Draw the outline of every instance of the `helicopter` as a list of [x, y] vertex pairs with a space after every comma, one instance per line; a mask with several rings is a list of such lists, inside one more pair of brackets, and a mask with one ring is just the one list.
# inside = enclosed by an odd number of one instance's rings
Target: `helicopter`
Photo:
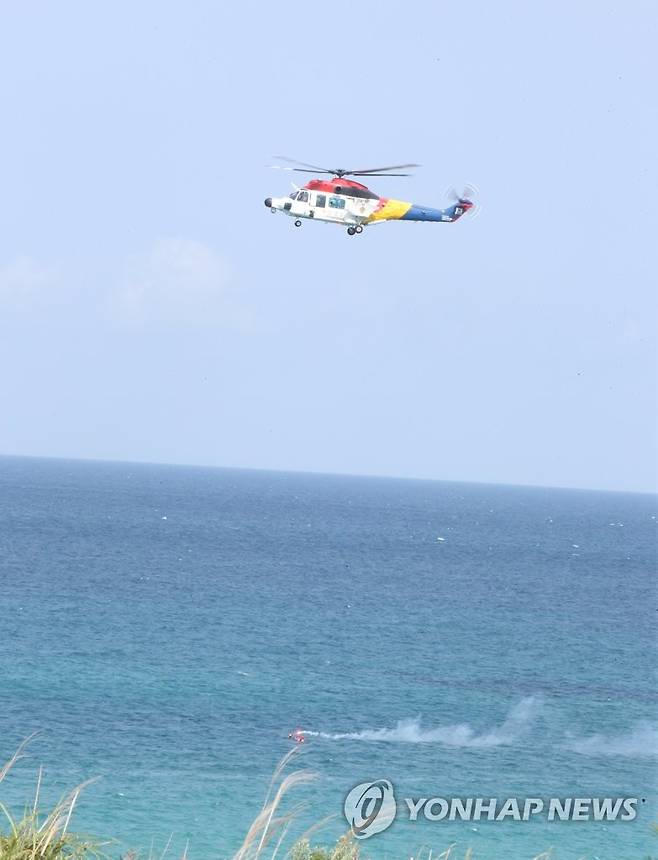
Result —
[[293, 184], [294, 191], [287, 196], [266, 198], [263, 203], [272, 213], [281, 212], [293, 218], [295, 227], [300, 227], [303, 219], [332, 223], [346, 226], [348, 236], [360, 235], [366, 226], [397, 220], [424, 222], [454, 222], [475, 206], [466, 189], [462, 195], [454, 194], [455, 203], [444, 209], [422, 206], [391, 198], [381, 197], [357, 180], [362, 177], [379, 176], [404, 177], [412, 174], [391, 172], [420, 166], [416, 164], [407, 164], [365, 169], [331, 169], [301, 162], [282, 156], [275, 157], [296, 166], [290, 167], [272, 166], [278, 169], [304, 173], [323, 174], [325, 178], [314, 178], [301, 188]]

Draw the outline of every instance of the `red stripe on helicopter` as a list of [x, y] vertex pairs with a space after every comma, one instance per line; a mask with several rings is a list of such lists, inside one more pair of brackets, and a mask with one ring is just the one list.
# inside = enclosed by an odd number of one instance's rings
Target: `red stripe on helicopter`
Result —
[[343, 178], [335, 178], [330, 180], [312, 179], [304, 186], [305, 189], [330, 193], [340, 193], [337, 189], [347, 194], [351, 188], [368, 191], [369, 190], [366, 186], [354, 181]]

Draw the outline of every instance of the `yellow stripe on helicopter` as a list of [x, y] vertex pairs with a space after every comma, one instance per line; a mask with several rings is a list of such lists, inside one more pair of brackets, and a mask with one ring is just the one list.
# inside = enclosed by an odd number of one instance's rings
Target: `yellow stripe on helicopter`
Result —
[[388, 199], [381, 208], [379, 208], [363, 223], [370, 223], [383, 220], [394, 220], [402, 218], [408, 212], [412, 205], [411, 203], [392, 199]]

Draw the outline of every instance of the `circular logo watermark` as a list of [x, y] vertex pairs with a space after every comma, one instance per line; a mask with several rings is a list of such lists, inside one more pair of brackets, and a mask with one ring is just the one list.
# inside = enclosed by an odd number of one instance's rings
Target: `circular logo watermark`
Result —
[[386, 779], [358, 784], [347, 794], [344, 804], [344, 813], [356, 839], [365, 839], [388, 828], [393, 823], [397, 810], [392, 783]]

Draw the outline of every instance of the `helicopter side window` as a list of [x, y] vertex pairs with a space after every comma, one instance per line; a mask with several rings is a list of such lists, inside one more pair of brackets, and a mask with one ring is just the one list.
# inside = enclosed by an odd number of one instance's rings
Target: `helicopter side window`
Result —
[[330, 197], [328, 202], [330, 208], [341, 209], [345, 209], [345, 199], [337, 196]]
[[300, 202], [308, 202], [309, 197], [308, 192], [304, 191], [300, 191], [297, 196], [297, 201]]
[[317, 194], [316, 197], [316, 207], [320, 208], [324, 208], [326, 204], [326, 195], [322, 194]]

